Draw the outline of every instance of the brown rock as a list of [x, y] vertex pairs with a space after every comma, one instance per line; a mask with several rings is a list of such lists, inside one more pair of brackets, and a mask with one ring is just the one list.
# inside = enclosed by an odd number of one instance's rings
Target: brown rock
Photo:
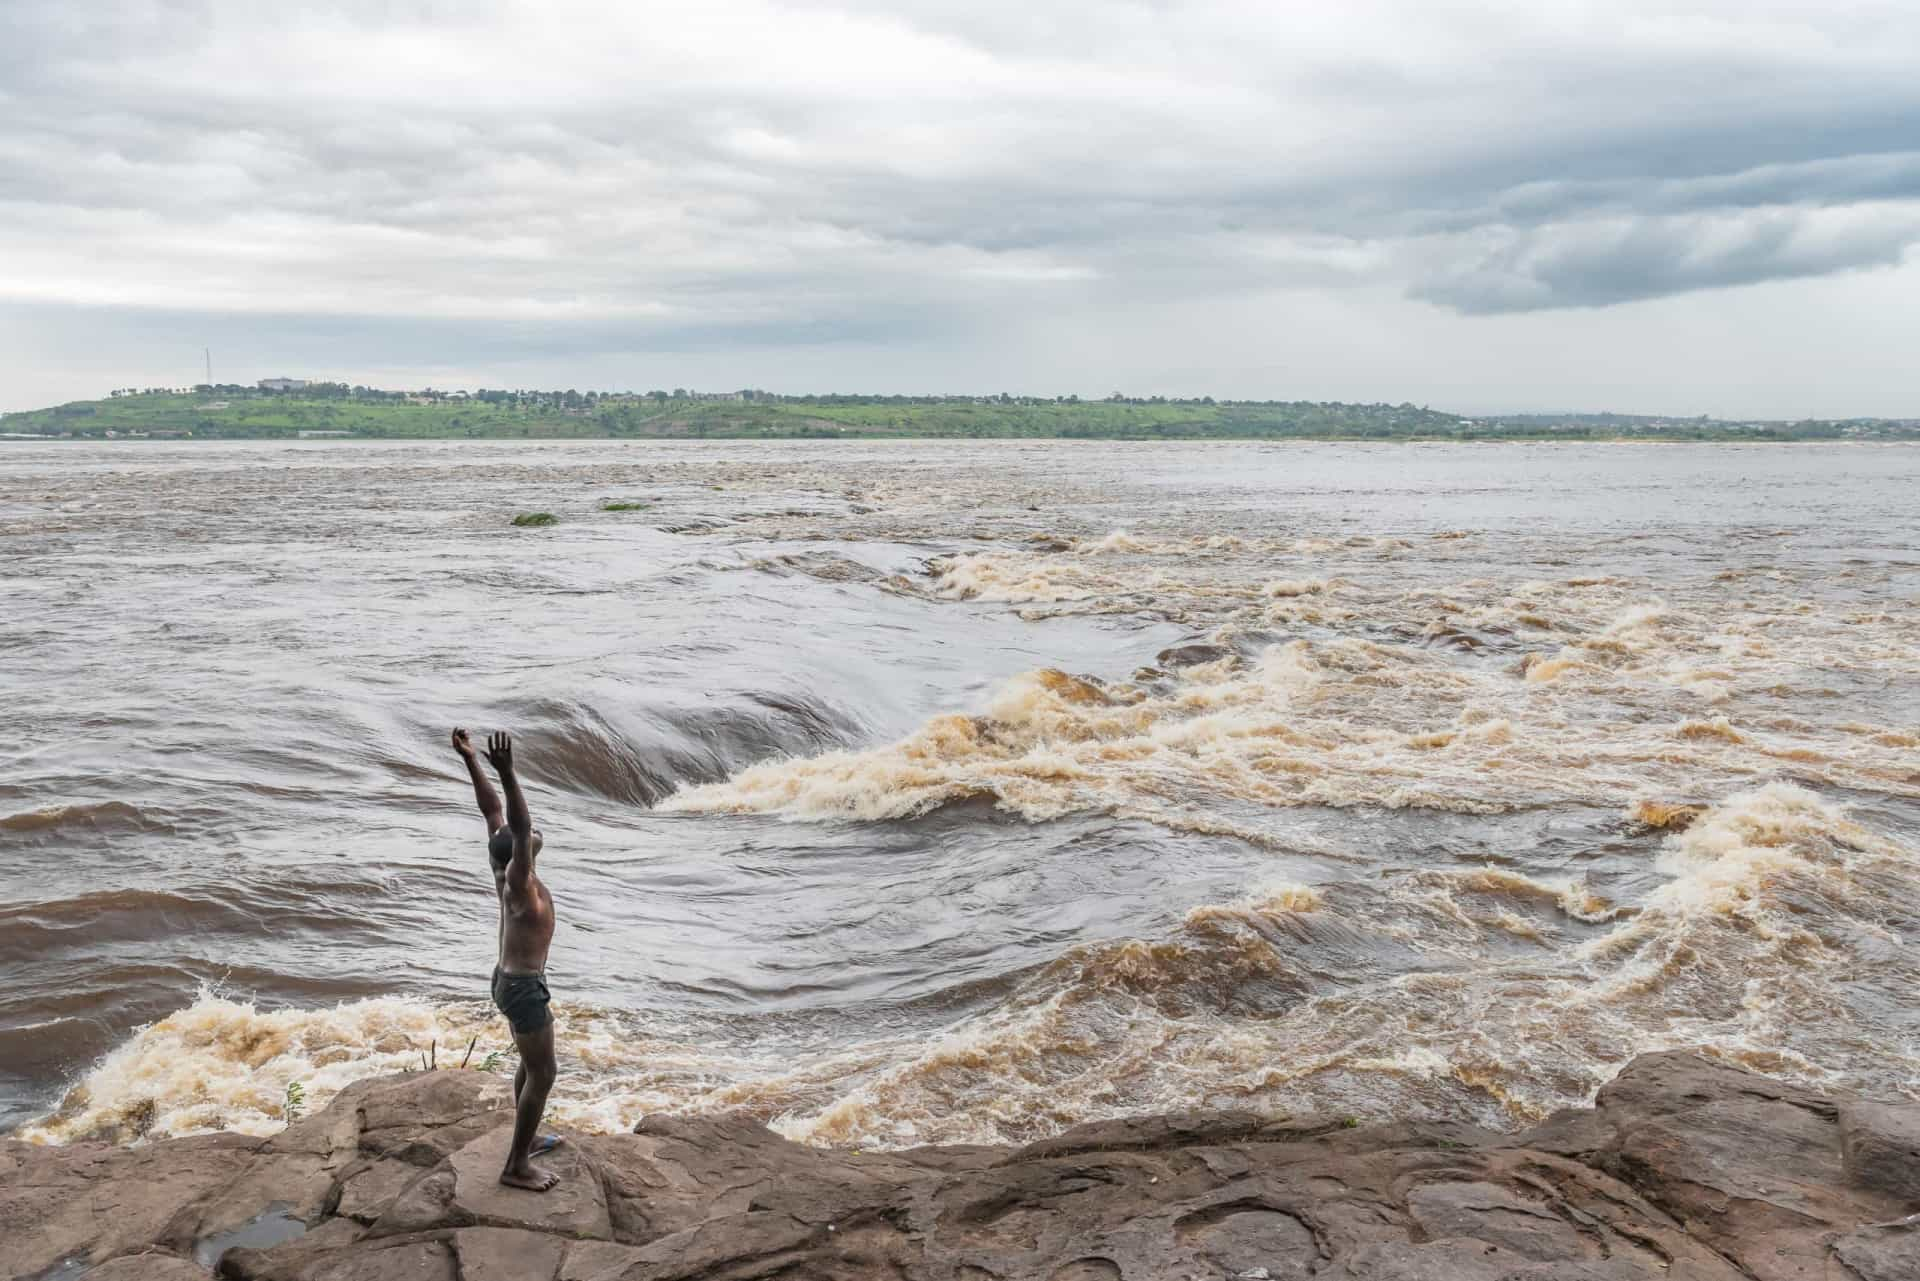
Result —
[[333, 1218], [294, 1240], [269, 1248], [238, 1247], [227, 1250], [219, 1260], [218, 1275], [243, 1281], [300, 1281], [314, 1272], [323, 1264], [330, 1264], [345, 1256], [342, 1252], [361, 1241], [365, 1234], [361, 1226], [345, 1218]]
[[200, 1240], [227, 1233], [269, 1211], [304, 1224], [317, 1221], [331, 1209], [335, 1184], [324, 1157], [302, 1153], [269, 1153], [256, 1156], [226, 1187], [186, 1207], [166, 1228], [160, 1240], [181, 1252], [191, 1251]]
[[513, 1128], [509, 1120], [463, 1146], [427, 1175], [411, 1184], [374, 1223], [371, 1234], [378, 1236], [472, 1226], [493, 1226], [582, 1238], [608, 1239], [611, 1233], [607, 1202], [599, 1171], [584, 1154], [577, 1137], [537, 1159], [536, 1164], [559, 1175], [559, 1182], [547, 1192], [537, 1192], [503, 1185], [499, 1180]]
[[1844, 1166], [1837, 1106], [1821, 1095], [1683, 1052], [1640, 1056], [1599, 1093], [1595, 1104], [1608, 1132], [1588, 1159], [1627, 1182], [1652, 1203], [1676, 1218], [1694, 1238], [1722, 1253], [1758, 1281], [1798, 1281], [1823, 1275], [1831, 1234], [1860, 1224], [1897, 1218], [1906, 1202], [1873, 1189], [1852, 1186]]
[[190, 1260], [156, 1251], [122, 1256], [87, 1269], [84, 1281], [206, 1281], [212, 1274]]
[[1161, 650], [1156, 656], [1155, 663], [1163, 669], [1172, 670], [1214, 662], [1234, 656], [1234, 651], [1224, 646], [1210, 643], [1190, 643]]
[[510, 1103], [510, 1086], [490, 1074], [467, 1071], [435, 1071], [388, 1079], [358, 1096], [360, 1150], [368, 1154], [402, 1160], [418, 1166], [433, 1166], [476, 1138], [496, 1128]]
[[1220, 1111], [1216, 1112], [1192, 1112], [1091, 1122], [1071, 1127], [1054, 1137], [1031, 1143], [1002, 1158], [998, 1164], [1004, 1165], [1095, 1151], [1149, 1150], [1246, 1139], [1275, 1123], [1272, 1118], [1249, 1112]]
[[301, 1153], [333, 1159], [350, 1159], [357, 1154], [362, 1125], [360, 1103], [370, 1093], [392, 1094], [406, 1089], [411, 1077], [385, 1077], [354, 1082], [339, 1091], [324, 1108], [297, 1121], [263, 1143], [261, 1150], [266, 1153]]
[[[1641, 1281], [1657, 1275], [1670, 1275], [1674, 1281], [1694, 1281], [1695, 1273], [1651, 1273], [1624, 1262], [1536, 1263], [1507, 1256], [1498, 1247], [1476, 1240], [1449, 1240], [1421, 1244], [1381, 1243], [1365, 1247], [1343, 1262], [1342, 1268], [1327, 1275], [1352, 1281]], [[1730, 1270], [1721, 1275], [1734, 1280], [1740, 1275]]]
[[379, 1159], [360, 1163], [342, 1177], [339, 1197], [334, 1213], [367, 1224], [373, 1223], [412, 1182], [424, 1176], [418, 1167], [399, 1160]]
[[243, 1136], [217, 1135], [167, 1141], [137, 1148], [120, 1148], [91, 1143], [55, 1148], [14, 1142], [0, 1143], [0, 1276], [24, 1278], [68, 1260], [96, 1262], [148, 1248], [160, 1242], [169, 1224], [202, 1198], [230, 1184], [250, 1162], [259, 1140]]
[[[791, 1266], [803, 1277], [814, 1247], [824, 1243], [829, 1233], [797, 1223], [783, 1214], [750, 1213], [711, 1220], [695, 1228], [660, 1239], [636, 1250], [632, 1262], [596, 1277], [593, 1281], [680, 1281], [691, 1278], [725, 1274], [728, 1265], [751, 1264], [751, 1269], [741, 1269], [741, 1275], [772, 1276]], [[821, 1267], [813, 1275], [830, 1275]]]
[[534, 1232], [495, 1228], [470, 1228], [455, 1232], [453, 1239], [459, 1281], [548, 1281], [556, 1275], [569, 1244], [565, 1238]]
[[537, 1165], [560, 1176], [551, 1190], [539, 1193], [504, 1185], [498, 1180], [513, 1131], [510, 1122], [471, 1142], [450, 1157], [448, 1163], [455, 1176], [452, 1205], [455, 1214], [464, 1222], [526, 1229], [580, 1238], [607, 1239], [611, 1234], [606, 1198], [599, 1173], [587, 1160], [577, 1138], [538, 1158]]
[[287, 1281], [460, 1281], [454, 1254], [448, 1243], [440, 1239], [369, 1245], [360, 1249], [340, 1252], [314, 1264], [311, 1269]]
[[646, 1117], [630, 1135], [585, 1137], [580, 1146], [602, 1173], [614, 1239], [635, 1245], [688, 1230], [709, 1219], [748, 1212], [766, 1195], [803, 1188], [817, 1200], [815, 1215], [825, 1218], [847, 1203], [837, 1190], [866, 1180], [839, 1155], [786, 1141], [751, 1119], [732, 1117], [705, 1118]]
[[1275, 1281], [1306, 1281], [1321, 1260], [1312, 1226], [1293, 1213], [1259, 1200], [1230, 1201], [1180, 1218], [1172, 1224], [1174, 1239], [1229, 1276], [1264, 1271]]
[[387, 1205], [371, 1226], [370, 1233], [375, 1236], [391, 1236], [459, 1225], [451, 1212], [456, 1175], [444, 1165], [417, 1178]]
[[1421, 1184], [1407, 1193], [1408, 1212], [1426, 1240], [1469, 1239], [1501, 1247], [1502, 1251], [1526, 1260], [1572, 1260], [1596, 1257], [1602, 1249], [1601, 1240], [1589, 1237], [1555, 1212], [1555, 1203], [1547, 1198], [1523, 1196], [1512, 1188], [1488, 1182], [1463, 1180]]
[[640, 1261], [640, 1251], [636, 1247], [612, 1242], [590, 1241], [577, 1241], [569, 1244], [563, 1261], [555, 1277], [555, 1281], [590, 1281], [610, 1273], [616, 1275], [627, 1267]]
[[275, 1140], [165, 1140], [140, 1149], [0, 1147], [0, 1258], [12, 1277], [111, 1259], [105, 1278], [200, 1276], [181, 1249], [151, 1250], [271, 1201], [313, 1212], [313, 1229], [276, 1247], [227, 1249], [220, 1274], [252, 1281], [496, 1281], [684, 1281], [747, 1277], [1101, 1281], [1195, 1277], [1319, 1281], [1913, 1281], [1920, 1276], [1920, 1218], [1911, 1219], [1917, 1108], [1832, 1099], [1691, 1054], [1644, 1055], [1601, 1091], [1594, 1109], [1565, 1112], [1524, 1134], [1506, 1136], [1443, 1121], [1350, 1127], [1326, 1118], [1198, 1112], [1088, 1124], [1018, 1149], [960, 1147], [862, 1155], [794, 1145], [747, 1118], [650, 1118], [629, 1135], [578, 1137], [541, 1161], [563, 1175], [560, 1187], [540, 1195], [496, 1183], [511, 1130], [491, 1079], [451, 1072], [362, 1083]]
[[1446, 1121], [1418, 1121], [1414, 1122], [1391, 1122], [1379, 1125], [1350, 1127], [1343, 1122], [1337, 1125], [1303, 1122], [1299, 1130], [1288, 1133], [1285, 1123], [1270, 1128], [1266, 1133], [1275, 1137], [1316, 1137], [1332, 1151], [1353, 1155], [1405, 1149], [1443, 1153], [1498, 1144], [1503, 1136], [1467, 1123]]
[[1911, 1281], [1920, 1276], [1920, 1219], [1908, 1219], [1900, 1222], [1861, 1228], [1836, 1240], [1832, 1247], [1834, 1256], [1849, 1269], [1857, 1281]]
[[698, 1185], [683, 1177], [676, 1163], [657, 1160], [658, 1142], [629, 1135], [584, 1137], [581, 1142], [601, 1172], [603, 1189], [607, 1198], [611, 1236], [620, 1243], [639, 1244], [692, 1227], [706, 1217], [698, 1204], [704, 1195]]
[[1893, 1197], [1913, 1207], [1920, 1203], [1920, 1106], [1906, 1105], [1899, 1106], [1855, 1100], [1839, 1106], [1839, 1122], [1843, 1162], [1848, 1179], [1856, 1186]]

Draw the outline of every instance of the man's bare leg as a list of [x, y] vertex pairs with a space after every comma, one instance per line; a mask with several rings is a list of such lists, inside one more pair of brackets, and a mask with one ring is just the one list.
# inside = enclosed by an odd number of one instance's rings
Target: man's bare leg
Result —
[[[529, 1157], [536, 1156], [559, 1147], [564, 1143], [564, 1139], [558, 1133], [536, 1134], [530, 1144], [527, 1153]], [[527, 1072], [523, 1061], [516, 1068], [512, 1097], [516, 1109], [526, 1086]]]
[[557, 1175], [533, 1165], [528, 1155], [535, 1138], [557, 1070], [552, 1023], [537, 1031], [513, 1036], [521, 1059], [515, 1083], [515, 1126], [501, 1183], [534, 1191], [547, 1191], [559, 1180]]

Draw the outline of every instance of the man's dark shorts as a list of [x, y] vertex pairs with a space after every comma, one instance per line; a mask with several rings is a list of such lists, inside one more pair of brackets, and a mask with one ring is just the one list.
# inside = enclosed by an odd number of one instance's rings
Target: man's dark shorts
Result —
[[543, 973], [523, 974], [510, 973], [495, 967], [492, 980], [492, 999], [497, 1008], [506, 1016], [514, 1033], [520, 1035], [536, 1032], [551, 1024], [550, 995]]

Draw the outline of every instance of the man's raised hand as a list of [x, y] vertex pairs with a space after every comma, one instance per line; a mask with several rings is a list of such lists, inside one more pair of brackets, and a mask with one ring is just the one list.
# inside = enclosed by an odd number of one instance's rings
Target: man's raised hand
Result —
[[510, 735], [503, 731], [490, 735], [487, 742], [486, 757], [498, 773], [504, 776], [512, 772], [513, 765]]
[[480, 764], [479, 755], [472, 743], [467, 728], [456, 728], [451, 731], [451, 744], [466, 765], [474, 790], [477, 805], [487, 824], [489, 836], [506, 822], [499, 795], [487, 778]]

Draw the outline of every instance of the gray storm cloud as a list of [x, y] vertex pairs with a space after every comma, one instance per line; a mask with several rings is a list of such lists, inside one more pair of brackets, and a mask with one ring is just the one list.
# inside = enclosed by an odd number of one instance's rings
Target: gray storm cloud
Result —
[[1575, 306], [1602, 306], [1681, 292], [1895, 265], [1920, 235], [1920, 207], [1875, 205], [1828, 208], [1767, 207], [1664, 216], [1595, 218], [1523, 229], [1491, 228], [1470, 238], [1485, 248], [1462, 264], [1448, 261], [1416, 289], [1422, 296], [1467, 313], [1526, 311]]
[[542, 348], [843, 342], [993, 332], [1015, 316], [1236, 302], [1283, 290], [1320, 290], [1431, 303], [1466, 317], [1603, 307], [1737, 286], [1899, 266], [1920, 234], [1920, 11], [1909, 5], [1781, 3], [1274, 6], [1262, 3], [759, 3], [238, 4], [220, 0], [12, 0], [0, 72], [0, 306], [262, 318], [260, 323], [415, 322], [421, 333], [541, 334]]

